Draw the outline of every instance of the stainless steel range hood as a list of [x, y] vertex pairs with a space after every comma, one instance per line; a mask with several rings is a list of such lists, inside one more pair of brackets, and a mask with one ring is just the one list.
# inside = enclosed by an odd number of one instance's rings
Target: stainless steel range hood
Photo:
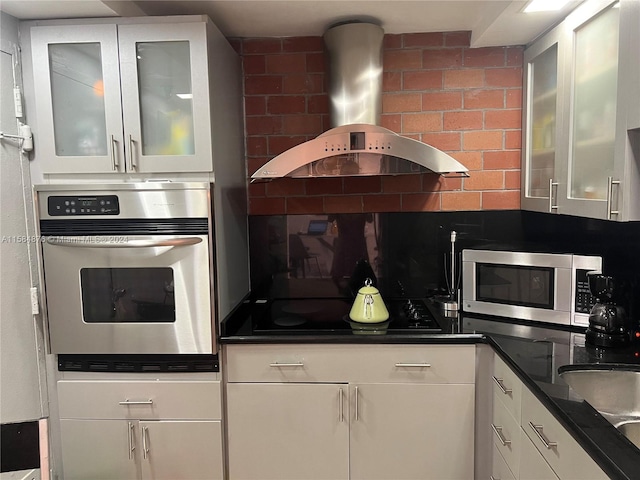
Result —
[[467, 168], [449, 155], [427, 144], [401, 136], [388, 129], [379, 126], [382, 107], [382, 46], [384, 31], [380, 26], [369, 23], [347, 23], [331, 27], [323, 37], [329, 53], [330, 65], [329, 69], [330, 83], [329, 90], [331, 122], [333, 128], [314, 139], [296, 146], [275, 157], [252, 175], [252, 181], [289, 177], [299, 178], [406, 174], [428, 172], [441, 173], [467, 173]]

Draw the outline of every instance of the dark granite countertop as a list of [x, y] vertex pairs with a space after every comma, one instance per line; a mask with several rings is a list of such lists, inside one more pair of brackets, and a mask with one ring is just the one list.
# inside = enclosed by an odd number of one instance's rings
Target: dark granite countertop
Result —
[[640, 345], [622, 349], [601, 349], [585, 344], [585, 334], [578, 330], [563, 329], [541, 324], [529, 324], [484, 317], [462, 315], [454, 318], [444, 319], [443, 333], [364, 335], [345, 330], [295, 335], [255, 335], [252, 330], [256, 306], [247, 304], [223, 325], [220, 343], [225, 344], [252, 343], [355, 343], [436, 344], [486, 343], [492, 346], [498, 355], [511, 366], [525, 384], [612, 479], [640, 479], [640, 450], [634, 445], [610, 423], [570, 388], [558, 374], [558, 367], [565, 365], [596, 364], [640, 364]]

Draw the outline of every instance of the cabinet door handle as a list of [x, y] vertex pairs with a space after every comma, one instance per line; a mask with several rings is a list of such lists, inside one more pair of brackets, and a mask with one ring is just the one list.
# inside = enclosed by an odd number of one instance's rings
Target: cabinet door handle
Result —
[[[608, 177], [607, 188], [607, 219], [611, 219], [611, 215], [619, 215], [619, 205], [616, 210], [612, 210], [613, 196], [613, 186], [615, 185], [619, 186], [622, 182], [613, 179], [612, 177]], [[618, 202], [619, 204], [619, 199]]]
[[131, 171], [133, 171], [137, 169], [137, 165], [135, 162], [134, 146], [135, 142], [133, 139], [132, 135], [129, 134], [129, 141], [130, 161], [130, 165]]
[[543, 426], [541, 425], [535, 425], [531, 422], [529, 422], [529, 425], [533, 430], [536, 434], [536, 435], [548, 450], [552, 448], [557, 447], [557, 442], [552, 442], [547, 439], [543, 432]]
[[126, 401], [123, 401], [119, 402], [119, 405], [126, 405], [124, 406], [131, 405], [151, 405], [153, 404], [153, 400], [151, 399], [143, 401], [131, 401], [127, 399], [124, 400]]
[[301, 362], [297, 363], [280, 363], [276, 362], [270, 364], [270, 367], [278, 368], [279, 367], [304, 367], [304, 363]]
[[491, 426], [495, 434], [496, 435], [503, 446], [511, 445], [511, 441], [506, 438], [502, 432], [503, 427], [496, 426], [492, 422]]
[[[554, 182], [550, 177], [549, 182], [549, 212], [553, 212], [553, 210], [557, 210], [558, 209], [557, 200], [557, 188], [559, 184], [558, 182]], [[556, 194], [554, 198], [553, 191], [553, 187], [556, 187]], [[556, 200], [554, 203], [554, 199]]]
[[500, 479], [495, 477], [492, 475], [490, 475], [489, 480], [500, 480]]
[[494, 376], [493, 377], [494, 382], [495, 382], [498, 386], [501, 390], [503, 394], [510, 394], [512, 393], [512, 389], [506, 387], [502, 378], [498, 378]]
[[354, 390], [355, 392], [355, 420], [358, 421], [359, 419], [359, 390], [357, 386], [356, 386]]
[[339, 388], [339, 420], [340, 422], [344, 422], [344, 411], [343, 402], [344, 392], [343, 388]]
[[132, 460], [135, 448], [134, 439], [134, 425], [132, 422], [128, 422], [128, 438], [129, 456], [129, 460]]
[[119, 169], [119, 164], [117, 160], [116, 149], [117, 140], [116, 140], [114, 135], [111, 135], [111, 153], [112, 167], [114, 171], [118, 171]]
[[148, 427], [142, 427], [142, 432], [143, 454], [143, 459], [147, 459], [149, 455], [148, 436]]
[[400, 368], [426, 368], [431, 367], [431, 364], [425, 363], [397, 363], [396, 362], [395, 367]]

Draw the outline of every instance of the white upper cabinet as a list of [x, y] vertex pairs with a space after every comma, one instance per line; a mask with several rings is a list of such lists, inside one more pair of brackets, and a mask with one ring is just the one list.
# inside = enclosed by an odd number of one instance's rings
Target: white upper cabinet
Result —
[[95, 172], [124, 171], [123, 129], [116, 25], [94, 25], [96, 26], [37, 27], [32, 30], [32, 55], [38, 126], [36, 132], [38, 153], [42, 155], [46, 170], [50, 172]]
[[[36, 119], [36, 159], [40, 162], [43, 173], [97, 173], [212, 172], [212, 148], [210, 82], [210, 53], [208, 47], [208, 30], [213, 26], [204, 20], [180, 23], [37, 25], [30, 29]], [[235, 65], [229, 65], [229, 72], [235, 71]]]
[[640, 3], [632, 0], [587, 1], [577, 9], [560, 25], [525, 50], [525, 104], [522, 191], [522, 209], [626, 221], [640, 219], [640, 176], [637, 165], [640, 160], [639, 132], [640, 100]]
[[561, 47], [559, 32], [553, 32], [526, 50], [525, 111], [523, 154], [524, 161], [523, 165], [522, 206], [526, 208], [541, 211], [554, 211], [558, 207], [551, 202], [557, 192], [558, 180], [563, 175], [563, 164], [561, 160], [559, 148], [561, 143], [563, 114], [559, 94], [563, 89], [563, 77], [559, 67], [563, 62], [564, 51]]
[[211, 171], [211, 139], [209, 129], [209, 101], [206, 38], [205, 25], [170, 24], [166, 25], [145, 25], [144, 30], [137, 25], [124, 25], [119, 27], [119, 45], [125, 142], [125, 152], [128, 146], [128, 171], [150, 172], [195, 171]]

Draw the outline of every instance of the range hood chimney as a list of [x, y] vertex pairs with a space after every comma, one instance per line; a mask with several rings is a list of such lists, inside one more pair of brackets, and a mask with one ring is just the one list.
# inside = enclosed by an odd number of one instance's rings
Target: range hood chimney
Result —
[[314, 139], [296, 146], [275, 157], [252, 175], [252, 181], [289, 177], [299, 178], [410, 174], [429, 172], [440, 173], [461, 173], [466, 175], [467, 169], [451, 156], [427, 144], [401, 136], [388, 129], [379, 126], [382, 108], [382, 48], [384, 32], [380, 26], [370, 23], [353, 23], [336, 24], [325, 32], [324, 39], [329, 55], [329, 86], [331, 129]]

